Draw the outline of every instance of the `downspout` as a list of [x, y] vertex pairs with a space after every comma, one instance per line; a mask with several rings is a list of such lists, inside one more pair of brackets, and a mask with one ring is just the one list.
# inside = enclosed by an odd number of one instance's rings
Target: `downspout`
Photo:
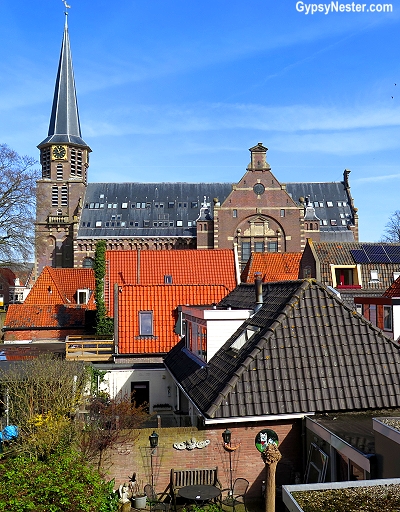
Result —
[[137, 252], [137, 284], [140, 284], [140, 249], [138, 249]]
[[234, 253], [234, 259], [236, 278], [237, 284], [238, 286], [241, 282], [241, 279], [238, 254], [238, 247], [236, 243], [235, 243], [233, 247]]

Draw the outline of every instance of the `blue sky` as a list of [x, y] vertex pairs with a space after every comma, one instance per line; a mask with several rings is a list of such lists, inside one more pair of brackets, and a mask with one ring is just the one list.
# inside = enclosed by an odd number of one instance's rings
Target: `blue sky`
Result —
[[[345, 168], [350, 169], [351, 191], [360, 213], [360, 241], [379, 241], [391, 213], [399, 208], [400, 153], [400, 4], [395, 0], [392, 13], [348, 12], [306, 14], [296, 10], [296, 1], [245, 0], [136, 0], [117, 2], [71, 0], [68, 20], [83, 138], [93, 150], [89, 172], [89, 181], [175, 181], [236, 182], [241, 178], [249, 161], [248, 148], [261, 141], [269, 148], [268, 160], [278, 181], [340, 181]], [[44, 139], [47, 132], [64, 22], [63, 0], [42, 0], [38, 2], [3, 0], [1, 4], [0, 35], [0, 140], [22, 154], [38, 157], [36, 145]]]

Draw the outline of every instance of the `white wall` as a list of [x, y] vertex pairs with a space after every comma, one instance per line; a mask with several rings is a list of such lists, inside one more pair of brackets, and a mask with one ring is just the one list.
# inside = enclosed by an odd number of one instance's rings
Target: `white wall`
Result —
[[137, 381], [149, 381], [149, 393], [150, 397], [149, 410], [152, 413], [154, 404], [162, 404], [169, 403], [175, 410], [176, 400], [175, 385], [169, 373], [164, 369], [115, 369], [108, 371], [105, 377], [104, 383], [100, 388], [110, 393], [111, 398], [115, 398], [120, 393], [123, 395], [131, 393], [131, 383]]

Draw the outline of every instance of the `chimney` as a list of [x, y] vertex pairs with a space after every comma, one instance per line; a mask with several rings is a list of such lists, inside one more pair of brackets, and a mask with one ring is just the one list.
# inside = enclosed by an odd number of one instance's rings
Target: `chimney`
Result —
[[256, 302], [256, 306], [254, 309], [256, 313], [262, 306], [263, 302], [263, 293], [262, 280], [261, 276], [262, 276], [261, 272], [256, 272], [255, 275], [255, 284]]

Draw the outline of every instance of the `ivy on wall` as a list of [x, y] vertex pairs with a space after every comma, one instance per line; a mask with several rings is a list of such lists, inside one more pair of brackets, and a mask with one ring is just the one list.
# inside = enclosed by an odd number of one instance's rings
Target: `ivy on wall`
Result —
[[106, 259], [105, 261], [106, 243], [104, 240], [99, 240], [96, 245], [94, 266], [95, 282], [96, 319], [96, 334], [104, 336], [112, 336], [114, 332], [114, 325], [113, 318], [108, 317], [104, 299], [104, 281], [106, 269]]

